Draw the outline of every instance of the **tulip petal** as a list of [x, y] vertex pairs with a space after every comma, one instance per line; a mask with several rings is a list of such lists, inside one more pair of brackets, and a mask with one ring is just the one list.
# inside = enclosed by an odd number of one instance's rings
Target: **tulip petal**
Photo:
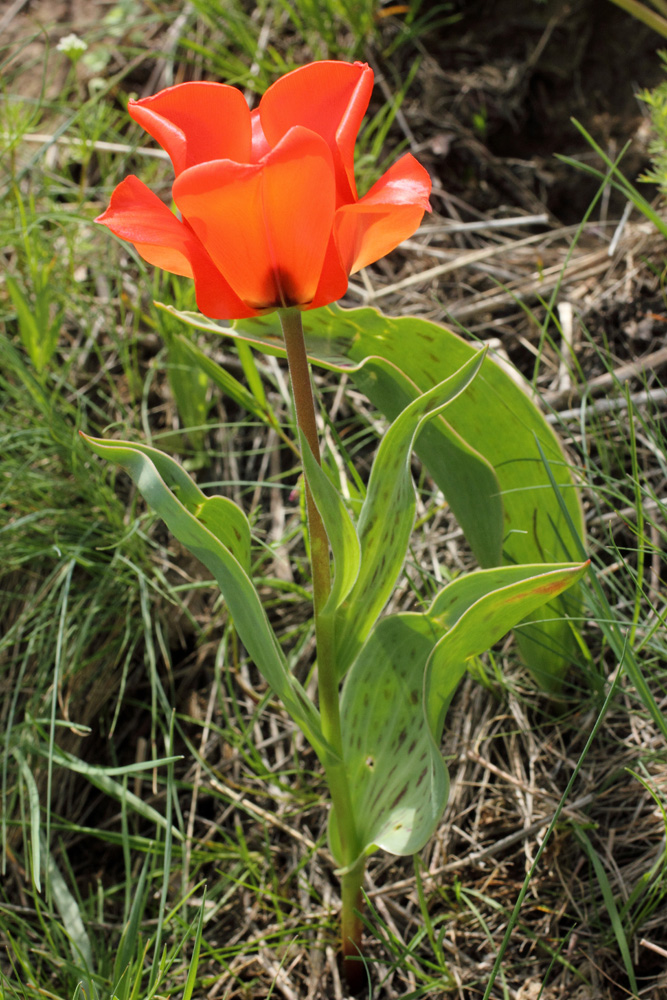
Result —
[[169, 154], [176, 175], [193, 165], [211, 160], [230, 159], [241, 162], [249, 160], [251, 147], [251, 133], [250, 112], [242, 93], [234, 87], [212, 82], [189, 82], [166, 89], [153, 96], [137, 101], [129, 101], [128, 112]]
[[329, 241], [319, 283], [313, 301], [308, 308], [317, 308], [336, 301], [344, 296], [348, 287], [348, 273], [343, 267], [333, 234]]
[[335, 184], [331, 154], [323, 138], [305, 129], [295, 128], [258, 164], [241, 164], [226, 160], [197, 165], [182, 173], [176, 180], [173, 190], [175, 201], [216, 265], [239, 296], [254, 310], [296, 306], [309, 306], [317, 290], [331, 234], [335, 208]]
[[369, 102], [373, 85], [373, 72], [366, 64], [337, 62], [324, 60], [301, 67], [279, 79], [267, 90], [260, 101], [259, 110], [264, 133], [270, 145], [275, 146], [290, 128], [300, 125], [321, 135], [329, 145], [333, 155], [337, 189], [337, 205], [356, 200], [357, 195], [354, 174], [354, 147], [358, 131]]
[[118, 237], [132, 243], [140, 255], [148, 262], [174, 274], [194, 278], [198, 306], [202, 312], [213, 318], [241, 318], [256, 314], [254, 310], [248, 308], [233, 291], [213, 263], [190, 226], [180, 221], [160, 199], [135, 176], [130, 175], [121, 182], [113, 192], [109, 206], [95, 221], [106, 226]]
[[112, 194], [109, 208], [94, 221], [107, 226], [116, 236], [134, 244], [141, 256], [150, 263], [173, 273], [193, 278], [194, 274], [191, 262], [192, 244], [196, 242], [194, 235], [145, 184], [135, 176], [130, 175], [119, 184]]
[[417, 229], [425, 211], [430, 211], [429, 196], [431, 188], [431, 181], [428, 173], [411, 154], [406, 154], [391, 167], [358, 203], [340, 207], [335, 215], [334, 234], [341, 260], [348, 273], [353, 273], [390, 252]]

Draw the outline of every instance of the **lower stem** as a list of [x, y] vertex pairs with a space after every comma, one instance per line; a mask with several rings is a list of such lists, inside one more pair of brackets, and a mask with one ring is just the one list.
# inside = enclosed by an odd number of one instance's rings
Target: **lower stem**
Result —
[[362, 884], [365, 867], [365, 857], [362, 856], [354, 866], [342, 875], [342, 904], [341, 927], [342, 951], [342, 973], [351, 992], [355, 993], [360, 991], [366, 978], [362, 946], [362, 934], [363, 926], [360, 914], [363, 906]]

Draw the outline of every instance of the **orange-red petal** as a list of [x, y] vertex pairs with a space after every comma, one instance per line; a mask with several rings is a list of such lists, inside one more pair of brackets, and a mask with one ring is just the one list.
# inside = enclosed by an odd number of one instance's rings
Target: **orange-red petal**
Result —
[[130, 175], [117, 186], [112, 194], [109, 206], [95, 221], [106, 226], [117, 236], [134, 244], [141, 256], [150, 263], [176, 274], [193, 277], [191, 259], [193, 235], [176, 217], [154, 192], [134, 175]]
[[425, 211], [430, 210], [429, 199], [431, 181], [427, 171], [411, 154], [406, 154], [391, 167], [358, 203], [341, 207], [336, 214], [334, 233], [341, 260], [348, 273], [353, 273], [390, 252], [417, 229]]
[[251, 130], [250, 113], [242, 92], [231, 86], [210, 82], [188, 82], [164, 90], [153, 96], [137, 101], [129, 101], [128, 112], [169, 154], [176, 175], [195, 164], [217, 159], [233, 159], [241, 162], [249, 160], [251, 148]]
[[173, 185], [174, 198], [184, 217], [191, 225], [215, 264], [241, 299], [256, 310], [310, 304], [317, 291], [331, 233], [335, 208], [335, 184], [330, 151], [321, 137], [303, 128], [293, 128], [266, 156], [260, 164], [241, 164], [226, 160], [198, 165], [182, 173]]
[[354, 147], [358, 131], [369, 102], [373, 85], [373, 72], [366, 64], [329, 61], [320, 61], [303, 66], [279, 79], [267, 90], [260, 101], [259, 110], [264, 133], [270, 145], [276, 145], [291, 127], [300, 125], [321, 135], [328, 144], [332, 152], [336, 177], [338, 205], [357, 199], [354, 175]]
[[315, 308], [326, 305], [336, 301], [345, 295], [348, 285], [348, 274], [341, 262], [335, 240], [332, 233], [327, 249], [319, 283], [314, 297], [308, 308]]
[[107, 226], [118, 237], [132, 243], [143, 258], [150, 263], [172, 273], [194, 278], [198, 305], [202, 312], [213, 318], [240, 318], [255, 314], [237, 296], [216, 268], [190, 226], [180, 221], [159, 198], [136, 177], [131, 174], [119, 184], [112, 194], [109, 208], [94, 221]]

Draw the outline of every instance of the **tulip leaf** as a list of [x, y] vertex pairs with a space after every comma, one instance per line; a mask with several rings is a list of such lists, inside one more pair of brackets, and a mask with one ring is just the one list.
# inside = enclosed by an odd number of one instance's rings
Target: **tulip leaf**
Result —
[[250, 574], [250, 528], [246, 517], [237, 505], [229, 499], [221, 496], [215, 496], [208, 498], [204, 498], [201, 504], [192, 512], [199, 523], [205, 526], [239, 563], [246, 574]]
[[[453, 510], [480, 565], [550, 563], [571, 558], [567, 521], [560, 500], [581, 539], [584, 535], [583, 517], [573, 475], [554, 432], [527, 393], [501, 366], [487, 356], [475, 381], [447, 410], [447, 417], [431, 421], [419, 434], [415, 449]], [[418, 395], [452, 374], [475, 353], [477, 348], [444, 326], [416, 317], [390, 318], [371, 308], [346, 310], [334, 305], [304, 313], [305, 338], [309, 356], [315, 364], [350, 375], [360, 389], [391, 420]], [[576, 647], [569, 625], [562, 623], [563, 609], [557, 602], [552, 609], [541, 611], [541, 624], [522, 630], [518, 638], [528, 663], [546, 686], [557, 689]], [[285, 356], [279, 322], [275, 314], [239, 322], [227, 328], [195, 313], [178, 314], [189, 325], [246, 341], [269, 354]], [[551, 475], [561, 496], [552, 488]], [[572, 551], [580, 550], [572, 539]]]
[[300, 727], [321, 759], [330, 751], [321, 731], [318, 712], [299, 683], [288, 670], [285, 658], [270, 625], [258, 594], [248, 575], [250, 529], [244, 513], [230, 501], [220, 497], [206, 498], [181, 467], [172, 459], [152, 447], [123, 441], [110, 442], [81, 435], [97, 454], [118, 464], [129, 474], [150, 506], [160, 516], [174, 536], [200, 560], [214, 576], [220, 588], [238, 633], [250, 656], [291, 717]]
[[[445, 807], [448, 791], [448, 775], [439, 750], [446, 710], [471, 658], [485, 651], [530, 612], [534, 611], [583, 577], [588, 564], [519, 566], [477, 571], [445, 586], [425, 614], [395, 614], [377, 622], [347, 674], [341, 701], [341, 717], [345, 758], [360, 855], [379, 847], [396, 854], [408, 854], [419, 850], [431, 836]], [[342, 858], [336, 814], [332, 811], [329, 832], [331, 847], [336, 859]]]
[[[440, 740], [446, 711], [454, 691], [465, 672], [468, 661], [486, 650], [529, 615], [545, 605], [581, 579], [589, 564], [574, 564], [514, 566], [475, 572], [452, 582], [437, 595], [426, 615], [435, 628], [447, 630], [436, 646], [428, 666], [425, 689], [426, 713], [435, 740]], [[562, 625], [569, 628], [568, 622], [563, 620]]]
[[374, 460], [357, 528], [361, 547], [361, 567], [355, 583], [338, 615], [336, 630], [339, 640], [336, 656], [340, 676], [348, 668], [389, 597], [404, 563], [413, 527], [415, 511], [415, 494], [410, 467], [410, 460], [414, 442], [423, 423], [439, 413], [470, 385], [482, 364], [483, 354], [477, 353], [456, 372], [447, 379], [411, 402], [393, 422], [383, 437]]
[[[379, 847], [398, 855], [411, 854], [421, 849], [432, 834], [442, 814], [448, 794], [448, 774], [441, 755], [424, 720], [423, 701], [423, 682], [425, 667], [437, 637], [433, 625], [423, 614], [402, 614], [381, 619], [369, 636], [347, 676], [341, 700], [341, 719], [346, 768], [357, 831], [359, 855]], [[341, 860], [337, 819], [332, 809], [329, 831], [331, 848], [335, 858]]]
[[333, 614], [348, 595], [358, 576], [361, 557], [361, 551], [356, 529], [346, 509], [341, 496], [314, 457], [305, 437], [301, 432], [301, 452], [306, 475], [314, 500], [323, 522], [330, 542], [334, 560], [334, 578], [329, 596], [321, 614], [326, 615]]

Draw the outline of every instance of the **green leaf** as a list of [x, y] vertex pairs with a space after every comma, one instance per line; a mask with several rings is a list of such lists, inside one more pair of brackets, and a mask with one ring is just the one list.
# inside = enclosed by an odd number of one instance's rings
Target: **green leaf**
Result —
[[[361, 854], [369, 853], [375, 846], [400, 855], [411, 854], [421, 849], [430, 837], [441, 816], [448, 795], [448, 775], [441, 755], [424, 720], [423, 705], [423, 680], [425, 668], [437, 637], [433, 625], [424, 615], [404, 614], [385, 618], [378, 623], [364, 645], [347, 676], [341, 701], [341, 716], [345, 761]], [[334, 856], [339, 857], [337, 820], [332, 810], [330, 821], [330, 840]]]
[[448, 629], [435, 647], [428, 665], [425, 687], [426, 713], [434, 739], [440, 741], [446, 711], [456, 688], [464, 674], [469, 660], [485, 651], [527, 616], [542, 607], [582, 578], [589, 563], [579, 564], [548, 566], [543, 565], [504, 567], [500, 569], [482, 570], [449, 584], [435, 599], [426, 615], [436, 629]]
[[346, 509], [341, 496], [314, 457], [303, 432], [300, 433], [302, 461], [314, 501], [322, 519], [332, 550], [334, 561], [334, 576], [330, 593], [321, 615], [333, 614], [348, 595], [358, 576], [361, 558], [361, 550], [356, 529]]
[[[420, 432], [415, 449], [451, 506], [480, 565], [551, 563], [570, 558], [566, 523], [536, 442], [540, 444], [577, 531], [584, 538], [583, 518], [574, 479], [555, 434], [529, 396], [500, 366], [487, 356], [473, 385], [448, 408], [447, 417], [432, 421]], [[476, 353], [476, 348], [451, 331], [430, 321], [409, 317], [392, 319], [371, 308], [347, 310], [332, 306], [303, 313], [308, 355], [315, 364], [349, 375], [366, 395], [391, 420], [420, 394], [451, 375]], [[539, 649], [540, 672], [557, 686], [572, 657], [575, 647], [569, 625], [562, 623], [562, 608], [544, 611], [538, 638], [529, 645], [519, 636], [533, 659]], [[195, 313], [179, 313], [181, 319], [195, 327], [243, 340], [269, 354], [285, 356], [278, 320], [275, 315], [237, 322], [234, 328], [221, 326]]]
[[200, 523], [208, 529], [239, 563], [246, 573], [250, 574], [250, 558], [251, 544], [249, 523], [240, 508], [230, 499], [220, 496], [214, 496], [206, 499], [192, 512]]
[[41, 836], [40, 809], [39, 794], [36, 781], [28, 764], [20, 750], [15, 747], [11, 752], [18, 762], [21, 774], [24, 780], [28, 795], [30, 822], [31, 857], [32, 867], [32, 880], [37, 891], [41, 893], [41, 858], [40, 854]]
[[[341, 719], [345, 760], [360, 855], [379, 847], [398, 855], [417, 852], [433, 833], [444, 808], [448, 792], [448, 776], [439, 749], [446, 709], [471, 657], [486, 650], [522, 618], [580, 579], [588, 564], [574, 565], [510, 567], [479, 571], [447, 585], [424, 614], [399, 614], [379, 620], [361, 649], [346, 678], [341, 701]], [[329, 832], [332, 853], [340, 860], [341, 854], [337, 817], [332, 810]]]
[[415, 511], [415, 494], [410, 467], [410, 460], [415, 438], [424, 423], [439, 413], [468, 387], [478, 372], [483, 359], [483, 353], [477, 353], [452, 376], [411, 402], [393, 422], [383, 437], [372, 466], [367, 492], [360, 514], [357, 529], [361, 546], [361, 567], [355, 583], [337, 617], [336, 633], [339, 638], [336, 653], [336, 660], [340, 676], [347, 670], [389, 597], [403, 566], [413, 528]]
[[88, 973], [92, 973], [95, 969], [91, 945], [77, 900], [70, 891], [64, 878], [59, 869], [53, 856], [44, 841], [42, 845], [45, 856], [48, 881], [53, 899], [69, 941], [72, 954], [77, 968], [82, 961]]
[[249, 537], [249, 526], [242, 512], [229, 502], [211, 504], [211, 500], [220, 501], [224, 498], [206, 498], [175, 460], [148, 446], [124, 442], [108, 442], [82, 435], [93, 450], [101, 456], [115, 462], [127, 471], [148, 503], [162, 519], [175, 537], [210, 570], [218, 583], [240, 637], [255, 664], [319, 755], [326, 755], [327, 747], [321, 732], [318, 713], [300, 684], [289, 672], [285, 658], [269, 623], [260, 598], [244, 567], [235, 552], [243, 558], [246, 551], [245, 536]]

